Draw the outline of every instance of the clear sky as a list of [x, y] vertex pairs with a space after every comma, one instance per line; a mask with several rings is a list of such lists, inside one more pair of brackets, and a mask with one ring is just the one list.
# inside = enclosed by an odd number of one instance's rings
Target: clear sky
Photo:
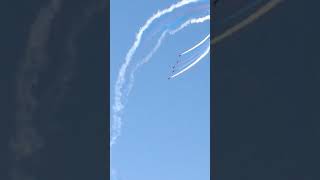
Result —
[[[196, 179], [203, 180], [209, 180], [210, 176], [210, 72], [210, 62], [208, 56], [191, 69], [181, 76], [172, 80], [168, 80], [168, 76], [171, 70], [170, 66], [178, 60], [178, 54], [203, 39], [209, 32], [210, 24], [206, 23], [190, 26], [176, 35], [167, 37], [157, 52], [148, 63], [137, 72], [134, 86], [128, 98], [128, 102], [124, 110], [122, 134], [112, 148], [111, 155], [111, 167], [117, 172], [117, 178], [112, 179], [127, 180], [192, 180]], [[152, 1], [145, 0], [125, 1], [111, 0], [111, 90], [111, 105], [114, 100], [114, 87], [118, 71], [125, 58], [126, 53], [132, 45], [135, 35], [148, 18], [158, 10], [166, 8], [178, 1], [174, 0]]]

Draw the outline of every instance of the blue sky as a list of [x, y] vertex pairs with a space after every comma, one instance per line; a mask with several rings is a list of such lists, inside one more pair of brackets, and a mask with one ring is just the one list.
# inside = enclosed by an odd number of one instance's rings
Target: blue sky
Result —
[[[128, 102], [124, 110], [122, 133], [117, 142], [112, 148], [111, 155], [111, 167], [117, 171], [117, 179], [122, 180], [192, 180], [196, 179], [203, 180], [209, 180], [210, 176], [210, 101], [210, 66], [209, 55], [190, 70], [178, 78], [171, 80], [167, 79], [171, 69], [170, 66], [176, 62], [180, 52], [192, 46], [204, 38], [209, 31], [209, 22], [188, 27], [174, 36], [167, 37], [157, 52], [148, 63], [137, 72], [134, 86], [128, 98]], [[148, 18], [158, 10], [166, 8], [177, 1], [170, 0], [154, 1], [142, 0], [128, 1], [121, 1], [111, 0], [111, 7], [111, 91], [111, 104], [113, 103], [114, 91], [114, 86], [119, 69], [125, 58], [127, 52], [133, 43], [135, 35]]]

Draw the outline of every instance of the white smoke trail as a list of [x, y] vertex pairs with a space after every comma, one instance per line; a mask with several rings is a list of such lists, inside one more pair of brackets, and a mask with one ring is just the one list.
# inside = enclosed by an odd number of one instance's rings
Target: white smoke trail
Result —
[[179, 56], [183, 55], [191, 51], [199, 46], [205, 42], [206, 40], [210, 38], [210, 34], [208, 34], [205, 38], [195, 45], [189, 49], [180, 54]]
[[196, 64], [201, 60], [208, 54], [209, 54], [210, 50], [210, 45], [208, 45], [207, 49], [205, 51], [201, 56], [188, 66], [182, 70], [170, 77], [171, 78], [169, 79], [174, 78], [178, 76], [186, 71]]
[[122, 65], [118, 74], [115, 87], [115, 101], [113, 107], [113, 123], [111, 132], [110, 147], [115, 143], [117, 138], [120, 136], [121, 132], [121, 124], [122, 124], [120, 115], [118, 114], [123, 110], [124, 106], [122, 99], [123, 95], [121, 89], [123, 88], [125, 81], [125, 77], [127, 70], [128, 67], [136, 50], [140, 44], [142, 36], [144, 32], [152, 23], [155, 20], [166, 14], [170, 13], [176, 9], [189, 4], [192, 3], [198, 2], [200, 0], [184, 0], [178, 2], [163, 10], [159, 11], [148, 19], [145, 24], [141, 27], [137, 34], [134, 42], [132, 47], [129, 50], [125, 58], [125, 62]]
[[201, 23], [206, 22], [204, 21], [209, 21], [210, 19], [210, 15], [207, 15], [203, 17], [190, 19], [188, 20], [179, 27], [176, 29], [169, 32], [170, 35], [173, 35], [179, 31], [192, 24]]
[[179, 59], [176, 63], [176, 65], [174, 65], [174, 71], [172, 71], [172, 73], [175, 72], [175, 73], [182, 70], [183, 69], [193, 62], [198, 57], [203, 53], [206, 48], [207, 47], [201, 47], [190, 56], [186, 58], [179, 58]]
[[[143, 65], [149, 62], [149, 61], [157, 50], [158, 50], [161, 45], [163, 40], [168, 33], [171, 35], [173, 35], [190, 25], [192, 24], [196, 24], [206, 22], [204, 21], [210, 20], [210, 15], [209, 15], [202, 17], [198, 18], [194, 18], [190, 19], [185, 22], [178, 28], [174, 30], [172, 30], [168, 32], [168, 30], [166, 30], [162, 33], [155, 46], [151, 51], [142, 61], [138, 63], [132, 71], [130, 75], [130, 79], [129, 86], [127, 93], [127, 95], [130, 93], [134, 83], [134, 75], [137, 69], [138, 69]], [[209, 34], [206, 38], [196, 45], [193, 49], [199, 46], [209, 38], [210, 37]], [[190, 52], [192, 50], [191, 48]]]
[[133, 88], [134, 82], [134, 75], [137, 70], [143, 65], [149, 62], [149, 61], [159, 48], [161, 46], [162, 42], [166, 36], [168, 31], [169, 30], [165, 30], [161, 35], [157, 42], [157, 43], [153, 49], [151, 51], [142, 61], [138, 63], [132, 71], [130, 75], [130, 80], [128, 84], [130, 84], [127, 86], [129, 86], [128, 90], [127, 95], [130, 93], [132, 88]]
[[154, 54], [158, 49], [162, 43], [163, 40], [167, 33], [167, 30], [165, 30], [161, 35], [156, 45], [148, 55], [138, 64], [137, 63], [137, 68], [138, 68], [142, 65], [149, 62], [149, 61]]

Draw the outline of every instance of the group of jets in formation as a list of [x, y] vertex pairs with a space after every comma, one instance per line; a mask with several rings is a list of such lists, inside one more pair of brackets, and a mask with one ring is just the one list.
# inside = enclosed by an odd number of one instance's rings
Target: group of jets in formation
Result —
[[[176, 61], [176, 64], [171, 67], [172, 69], [171, 73], [175, 73], [176, 71], [176, 69], [175, 69], [177, 65], [181, 62], [181, 59], [177, 60], [179, 61]], [[220, 0], [214, 0], [213, 5], [214, 3], [214, 7], [218, 2]], [[180, 54], [179, 55], [179, 59], [181, 56], [183, 54], [185, 53], [182, 53]], [[171, 77], [168, 77], [168, 79], [171, 79]]]

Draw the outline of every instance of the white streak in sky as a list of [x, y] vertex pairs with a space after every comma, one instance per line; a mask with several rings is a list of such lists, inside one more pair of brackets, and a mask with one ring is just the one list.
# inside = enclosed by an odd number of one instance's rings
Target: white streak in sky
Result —
[[[130, 81], [128, 86], [129, 86], [128, 90], [127, 95], [130, 93], [134, 83], [134, 75], [137, 69], [143, 65], [149, 62], [149, 61], [157, 50], [158, 50], [161, 45], [164, 38], [167, 35], [168, 31], [169, 30], [165, 30], [161, 35], [157, 42], [157, 43], [150, 53], [140, 62], [137, 64], [133, 70], [130, 75]], [[173, 35], [190, 25], [193, 24], [203, 23], [204, 22], [210, 20], [210, 15], [209, 15], [202, 17], [198, 18], [194, 18], [190, 19], [185, 22], [178, 28], [174, 30], [169, 31], [169, 35]], [[210, 36], [209, 34], [208, 36], [206, 36], [204, 40], [197, 44], [189, 50], [187, 50], [188, 52], [192, 50], [204, 43]], [[187, 52], [183, 53], [183, 54], [187, 53]]]
[[203, 17], [190, 19], [188, 20], [179, 27], [176, 29], [169, 32], [170, 35], [173, 35], [179, 31], [192, 24], [201, 23], [206, 22], [204, 21], [209, 21], [210, 19], [210, 15], [205, 16]]
[[208, 46], [204, 53], [197, 59], [192, 63], [182, 70], [170, 77], [171, 78], [169, 79], [174, 78], [178, 76], [186, 71], [196, 64], [201, 60], [208, 54], [209, 54], [210, 50], [210, 45], [208, 45]]
[[123, 110], [124, 106], [122, 99], [123, 95], [121, 89], [123, 88], [125, 81], [125, 77], [127, 70], [128, 67], [136, 50], [140, 44], [142, 36], [144, 32], [152, 23], [155, 20], [166, 14], [170, 13], [176, 9], [189, 4], [192, 3], [198, 2], [198, 0], [184, 0], [178, 2], [163, 10], [159, 11], [148, 19], [145, 24], [141, 27], [137, 34], [134, 42], [132, 46], [129, 50], [125, 58], [125, 62], [122, 64], [119, 72], [117, 78], [115, 88], [115, 101], [112, 108], [113, 108], [113, 121], [111, 133], [110, 145], [112, 148], [112, 146], [116, 141], [116, 139], [120, 136], [121, 132], [121, 118], [119, 114]]
[[179, 56], [183, 55], [191, 51], [196, 48], [202, 44], [208, 39], [210, 38], [210, 34], [208, 34], [204, 39], [189, 49], [180, 54]]
[[146, 63], [147, 63], [158, 49], [162, 43], [163, 40], [167, 33], [167, 30], [163, 32], [158, 40], [156, 45], [148, 55], [137, 65], [137, 68]]
[[130, 75], [129, 87], [128, 90], [127, 95], [129, 94], [133, 86], [134, 82], [134, 75], [137, 70], [138, 69], [143, 65], [149, 62], [149, 61], [152, 57], [157, 51], [161, 45], [163, 40], [165, 37], [168, 31], [166, 29], [161, 35], [157, 42], [157, 44], [155, 46], [151, 51], [142, 61], [138, 63], [132, 71]]

